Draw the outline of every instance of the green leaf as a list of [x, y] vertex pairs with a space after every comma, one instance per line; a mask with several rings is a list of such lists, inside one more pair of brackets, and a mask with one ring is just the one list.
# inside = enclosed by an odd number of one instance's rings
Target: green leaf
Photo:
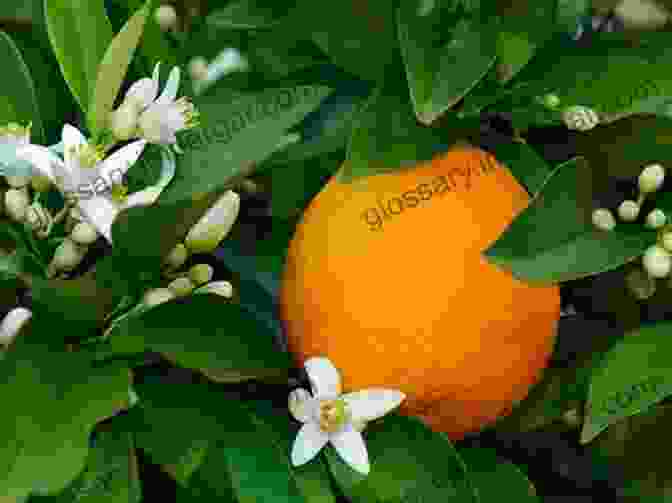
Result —
[[73, 95], [83, 110], [88, 110], [91, 90], [96, 80], [99, 65], [112, 39], [112, 27], [106, 14], [103, 0], [44, 0], [46, 21], [50, 41], [63, 75]]
[[609, 426], [625, 418], [642, 412], [672, 394], [672, 373], [669, 362], [672, 357], [672, 341], [669, 336], [672, 331], [672, 325], [668, 321], [650, 325], [646, 325], [628, 334], [605, 354], [600, 364], [594, 368], [590, 383], [587, 417], [581, 435], [581, 443], [588, 443]]
[[528, 191], [533, 198], [538, 194], [552, 170], [543, 158], [531, 147], [525, 143], [513, 141], [507, 143], [501, 142], [496, 145], [493, 152], [498, 161], [503, 164], [511, 171], [514, 176]]
[[555, 0], [555, 17], [556, 25], [560, 27], [566, 34], [574, 35], [576, 31], [578, 22], [585, 15], [589, 14], [591, 7], [591, 2], [588, 0]]
[[366, 503], [372, 501], [399, 503], [410, 501], [436, 501], [477, 502], [477, 494], [468, 479], [468, 472], [458, 453], [444, 434], [434, 433], [417, 419], [391, 414], [378, 422], [369, 424], [364, 432], [364, 436], [372, 470], [367, 476], [363, 476], [345, 464], [331, 446], [326, 448], [326, 456], [330, 470], [338, 486], [352, 503]]
[[642, 255], [645, 249], [656, 242], [656, 232], [635, 223], [619, 223], [613, 231], [607, 232], [598, 230], [592, 225], [589, 215], [584, 214], [577, 203], [579, 190], [589, 190], [584, 179], [589, 173], [581, 158], [575, 158], [556, 167], [543, 186], [541, 191], [484, 253], [485, 257], [494, 264], [511, 272], [515, 277], [527, 282], [555, 283], [583, 277], [614, 269]]
[[54, 331], [54, 325], [46, 323], [37, 327], [34, 317], [30, 336], [17, 338], [0, 366], [0, 386], [4, 405], [12, 414], [0, 414], [0, 494], [17, 497], [26, 495], [35, 490], [51, 494], [61, 492], [83, 468], [88, 449], [88, 440], [93, 427], [101, 418], [112, 416], [118, 404], [128, 398], [128, 369], [118, 366], [94, 368], [84, 355], [55, 351], [53, 347], [35, 343], [36, 339], [44, 340]]
[[14, 41], [4, 32], [0, 31], [0, 62], [6, 73], [3, 83], [3, 91], [0, 97], [0, 125], [4, 125], [10, 122], [17, 122], [24, 126], [32, 122], [31, 135], [34, 142], [39, 143], [44, 141], [44, 133], [38, 107], [34, 84], [29, 71]]
[[201, 115], [201, 126], [185, 132], [179, 139], [185, 153], [179, 156], [177, 173], [171, 185], [166, 188], [159, 199], [160, 204], [173, 203], [190, 199], [196, 194], [212, 192], [220, 190], [235, 177], [249, 172], [253, 166], [267, 158], [282, 145], [287, 130], [298, 123], [324, 99], [331, 90], [322, 86], [303, 86], [289, 89], [270, 89], [257, 94], [251, 94], [233, 102], [221, 102], [218, 93], [208, 93], [195, 101]]
[[56, 496], [38, 497], [37, 501], [44, 503], [71, 503], [75, 502], [90, 503], [98, 502], [103, 503], [138, 503], [141, 498], [141, 490], [137, 472], [134, 468], [136, 461], [131, 432], [113, 431], [98, 431], [95, 446], [89, 450], [85, 469], [63, 492]]
[[394, 64], [398, 51], [395, 17], [396, 1], [382, 0], [371, 0], [364, 2], [357, 0], [345, 0], [338, 2], [316, 2], [312, 0], [299, 0], [296, 8], [291, 15], [297, 31], [312, 36], [312, 40], [331, 58], [334, 63], [347, 71], [367, 80], [377, 81], [381, 80], [387, 67]]
[[276, 0], [267, 1], [257, 0], [238, 0], [228, 4], [224, 8], [218, 9], [210, 13], [206, 18], [206, 22], [213, 27], [230, 30], [233, 29], [256, 29], [269, 28], [277, 24], [282, 15], [287, 13], [289, 5], [285, 2], [279, 2]]
[[113, 108], [114, 103], [125, 77], [133, 56], [142, 36], [152, 0], [148, 0], [143, 7], [136, 12], [126, 23], [121, 30], [112, 40], [108, 46], [97, 70], [97, 77], [90, 101], [90, 106], [88, 112], [88, 123], [92, 136], [96, 137], [106, 128], [109, 115]]
[[183, 302], [172, 301], [155, 307], [137, 317], [130, 317], [114, 329], [110, 334], [113, 350], [121, 352], [129, 345], [135, 348], [142, 344], [149, 350], [165, 353], [182, 366], [195, 369], [213, 369], [229, 376], [229, 380], [240, 381], [289, 368], [291, 363], [287, 354], [277, 350], [271, 335], [248, 311], [216, 295], [205, 294], [190, 297]]
[[497, 17], [484, 24], [479, 17], [459, 15], [452, 9], [434, 8], [428, 12], [420, 10], [415, 6], [415, 2], [404, 2], [399, 9], [397, 19], [399, 30], [399, 37], [415, 113], [419, 121], [425, 124], [430, 124], [467, 94], [485, 75], [495, 61]]
[[0, 7], [0, 20], [4, 22], [12, 21], [13, 22], [30, 24], [39, 22], [39, 19], [36, 19], [37, 15], [37, 8], [35, 4], [40, 0], [5, 0]]
[[540, 500], [532, 483], [518, 467], [512, 463], [499, 457], [494, 449], [482, 448], [465, 448], [458, 451], [467, 467], [471, 482], [478, 489], [479, 503], [495, 503], [503, 500], [520, 502], [539, 503]]

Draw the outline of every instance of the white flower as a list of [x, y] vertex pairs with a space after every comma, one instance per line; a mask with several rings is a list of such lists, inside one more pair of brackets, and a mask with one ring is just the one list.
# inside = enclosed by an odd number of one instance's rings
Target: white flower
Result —
[[578, 106], [567, 107], [562, 113], [563, 120], [568, 129], [582, 131], [587, 131], [592, 129], [599, 124], [599, 118], [597, 114], [593, 109], [584, 106], [576, 105]]
[[672, 257], [666, 249], [658, 245], [651, 245], [645, 252], [642, 258], [644, 268], [649, 275], [654, 278], [662, 278], [668, 276], [672, 268]]
[[240, 208], [240, 197], [236, 192], [229, 190], [222, 195], [218, 200], [200, 219], [190, 230], [185, 240], [186, 247], [193, 253], [209, 253], [213, 251], [230, 231], [234, 224], [238, 216]]
[[597, 208], [592, 214], [592, 222], [598, 229], [606, 231], [610, 231], [614, 229], [616, 225], [616, 222], [613, 215], [609, 209], [603, 208]]
[[658, 209], [654, 209], [646, 216], [645, 226], [652, 229], [656, 229], [660, 228], [664, 226], [667, 220], [666, 215], [662, 210]]
[[639, 214], [640, 208], [636, 201], [629, 200], [625, 200], [619, 205], [618, 210], [618, 214], [620, 218], [624, 221], [628, 222], [632, 222], [636, 220]]
[[17, 307], [12, 310], [5, 316], [0, 324], [0, 345], [9, 345], [13, 341], [27, 321], [32, 317], [32, 311], [22, 307]]
[[144, 78], [137, 81], [130, 87], [121, 106], [113, 114], [113, 118], [118, 113], [124, 116], [128, 115], [132, 118], [119, 119], [120, 134], [128, 133], [134, 127], [132, 109], [128, 108], [123, 112], [124, 107], [133, 107], [137, 115], [137, 135], [151, 143], [167, 145], [176, 144], [177, 140], [175, 134], [180, 131], [194, 127], [198, 124], [198, 113], [193, 105], [187, 97], [182, 97], [176, 100], [180, 79], [180, 71], [177, 66], [172, 69], [162, 93], [157, 97], [159, 90], [159, 62], [154, 67], [152, 79]]
[[405, 398], [405, 394], [400, 391], [376, 388], [341, 394], [341, 380], [338, 371], [327, 357], [315, 357], [307, 360], [304, 365], [311, 385], [311, 396], [304, 390], [296, 390], [289, 395], [289, 409], [295, 419], [303, 424], [294, 442], [291, 454], [292, 466], [300, 466], [312, 460], [327, 443], [331, 443], [341, 458], [354, 469], [366, 475], [370, 470], [368, 455], [363, 437], [357, 425], [379, 418], [399, 406]]
[[665, 171], [662, 165], [658, 164], [652, 164], [645, 167], [638, 178], [638, 183], [640, 191], [644, 193], [649, 193], [657, 191], [663, 184], [665, 176]]

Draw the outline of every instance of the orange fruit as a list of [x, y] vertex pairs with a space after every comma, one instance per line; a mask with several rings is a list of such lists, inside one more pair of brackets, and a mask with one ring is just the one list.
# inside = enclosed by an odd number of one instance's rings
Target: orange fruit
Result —
[[281, 286], [280, 309], [290, 351], [300, 366], [310, 356], [327, 356], [341, 372], [344, 392], [372, 387], [397, 388], [408, 395], [398, 412], [421, 417], [431, 428], [457, 440], [510, 412], [514, 404], [523, 399], [546, 365], [552, 351], [560, 309], [559, 287], [528, 284], [486, 261], [482, 253], [529, 203], [528, 193], [493, 156], [472, 146], [460, 146], [410, 169], [360, 178], [349, 184], [332, 178], [308, 205], [290, 243]]

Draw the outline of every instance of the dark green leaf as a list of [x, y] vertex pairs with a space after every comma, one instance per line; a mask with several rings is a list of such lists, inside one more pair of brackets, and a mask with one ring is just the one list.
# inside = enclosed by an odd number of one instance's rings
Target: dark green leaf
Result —
[[274, 0], [267, 1], [259, 0], [235, 0], [224, 7], [211, 12], [205, 21], [213, 27], [224, 29], [253, 29], [268, 28], [277, 24], [282, 15], [287, 13], [289, 5], [285, 2]]
[[502, 142], [496, 145], [493, 152], [498, 161], [507, 166], [514, 176], [528, 191], [532, 197], [536, 196], [543, 186], [547, 178], [551, 172], [551, 168], [541, 156], [535, 152], [533, 148], [523, 142], [513, 142], [506, 143]]

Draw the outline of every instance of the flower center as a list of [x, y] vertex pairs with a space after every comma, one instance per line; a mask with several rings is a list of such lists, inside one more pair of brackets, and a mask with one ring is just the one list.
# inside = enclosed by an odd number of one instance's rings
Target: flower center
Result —
[[94, 167], [96, 164], [103, 160], [104, 152], [102, 148], [85, 143], [71, 149], [71, 153], [76, 156], [81, 166], [88, 168]]
[[319, 419], [320, 427], [323, 431], [331, 433], [335, 432], [342, 428], [349, 418], [349, 414], [345, 402], [340, 399], [336, 400], [324, 400], [320, 403], [319, 410]]
[[111, 195], [114, 200], [121, 203], [127, 198], [128, 187], [122, 184], [113, 184], [111, 190]]

